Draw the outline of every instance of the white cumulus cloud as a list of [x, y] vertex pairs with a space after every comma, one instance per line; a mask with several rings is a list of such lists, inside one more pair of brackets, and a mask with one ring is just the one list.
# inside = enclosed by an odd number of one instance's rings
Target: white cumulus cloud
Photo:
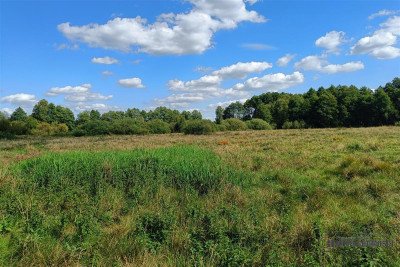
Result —
[[293, 74], [286, 75], [282, 73], [268, 74], [262, 77], [254, 77], [247, 80], [243, 83], [236, 84], [233, 88], [235, 90], [244, 90], [248, 91], [255, 90], [263, 90], [267, 92], [272, 92], [289, 88], [304, 82], [304, 77], [302, 73], [298, 72], [294, 72]]
[[364, 69], [364, 64], [360, 61], [354, 62], [350, 62], [343, 64], [331, 64], [324, 58], [327, 56], [320, 56], [315, 55], [311, 56], [308, 56], [295, 63], [294, 67], [298, 69], [313, 71], [317, 71], [325, 73], [332, 74], [344, 72], [351, 72], [359, 70]]
[[[257, 23], [266, 22], [265, 18], [254, 11], [247, 10], [245, 2], [241, 0], [187, 0], [194, 6], [189, 12], [176, 14], [172, 13], [165, 14], [161, 14], [153, 24], [149, 24], [146, 19], [139, 16], [132, 18], [115, 18], [102, 25], [93, 23], [81, 26], [72, 26], [69, 22], [63, 23], [58, 25], [58, 30], [67, 38], [72, 41], [85, 43], [92, 47], [100, 47], [104, 49], [131, 51], [131, 47], [138, 47], [138, 51], [154, 55], [174, 55], [201, 54], [212, 46], [211, 40], [215, 32], [222, 30], [233, 29], [237, 27], [238, 23], [246, 21]], [[250, 1], [254, 4], [254, 0]]]
[[25, 108], [29, 108], [34, 106], [39, 100], [38, 99], [35, 95], [31, 94], [22, 93], [18, 93], [16, 94], [5, 96], [0, 98], [0, 102], [3, 103], [9, 103], [16, 106], [20, 106]]
[[46, 92], [46, 96], [54, 97], [60, 95], [66, 95], [64, 98], [65, 101], [76, 102], [86, 102], [96, 100], [108, 100], [112, 98], [114, 96], [110, 95], [106, 96], [99, 93], [91, 92], [92, 85], [90, 84], [82, 84], [84, 85], [76, 86], [54, 87], [50, 89]]
[[140, 78], [134, 77], [135, 78], [119, 79], [116, 84], [126, 88], [147, 88], [142, 84], [142, 80]]
[[393, 16], [384, 22], [380, 24], [380, 29], [374, 32], [371, 36], [367, 36], [360, 39], [355, 45], [351, 47], [351, 54], [367, 54], [378, 59], [391, 59], [395, 58], [400, 57], [399, 48], [395, 47], [398, 41], [398, 37], [400, 34], [400, 16]]
[[282, 57], [277, 60], [277, 64], [278, 66], [282, 66], [282, 67], [287, 65], [295, 56], [294, 54], [286, 54], [286, 55]]
[[339, 53], [339, 49], [338, 47], [342, 44], [349, 41], [345, 38], [345, 33], [342, 31], [333, 31], [326, 33], [326, 34], [315, 41], [315, 46], [320, 47], [326, 48], [328, 53]]
[[115, 64], [120, 64], [120, 61], [114, 58], [107, 56], [105, 57], [101, 57], [95, 58], [97, 57], [92, 58], [91, 62], [97, 64], [108, 64], [106, 65]]

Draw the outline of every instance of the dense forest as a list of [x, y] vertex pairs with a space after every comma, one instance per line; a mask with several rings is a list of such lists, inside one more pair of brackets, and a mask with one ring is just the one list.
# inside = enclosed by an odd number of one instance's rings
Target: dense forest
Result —
[[158, 107], [154, 110], [147, 111], [134, 108], [123, 111], [111, 111], [102, 114], [95, 110], [81, 112], [76, 117], [69, 108], [51, 103], [44, 99], [37, 103], [29, 116], [20, 106], [8, 117], [0, 111], [0, 137], [8, 137], [16, 135], [71, 135], [75, 136], [115, 134], [155, 134], [175, 132], [183, 132], [187, 134], [202, 134], [216, 131], [252, 129], [257, 130], [270, 129], [344, 127], [361, 127], [391, 125], [398, 125], [400, 121], [400, 78], [395, 78], [391, 82], [374, 90], [364, 87], [358, 88], [354, 86], [332, 86], [328, 88], [310, 89], [304, 94], [294, 94], [273, 92], [254, 96], [243, 104], [236, 102], [231, 104], [225, 108], [219, 106], [216, 110], [216, 117], [214, 122], [202, 119], [202, 114], [196, 110], [191, 112], [174, 110], [164, 107]]

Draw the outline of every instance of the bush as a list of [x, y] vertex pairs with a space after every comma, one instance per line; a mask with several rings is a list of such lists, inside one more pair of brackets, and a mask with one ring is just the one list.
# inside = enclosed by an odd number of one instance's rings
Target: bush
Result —
[[68, 126], [66, 124], [62, 123], [60, 124], [55, 125], [54, 130], [55, 133], [60, 134], [64, 134], [68, 132]]
[[26, 123], [22, 121], [13, 121], [10, 123], [10, 127], [11, 133], [12, 133], [16, 135], [22, 135], [27, 134], [28, 130]]
[[171, 131], [168, 123], [162, 121], [158, 119], [154, 119], [147, 122], [147, 125], [150, 133], [155, 134], [161, 134], [170, 133]]
[[396, 126], [400, 126], [400, 121], [397, 121], [397, 123], [396, 121], [394, 125]]
[[36, 127], [36, 129], [32, 130], [32, 133], [35, 135], [49, 135], [53, 133], [52, 130], [52, 128], [50, 124], [46, 122], [40, 122]]
[[226, 127], [226, 129], [231, 131], [246, 130], [247, 128], [247, 124], [239, 119], [235, 118], [231, 118], [229, 119], [225, 120], [221, 123]]
[[110, 134], [109, 123], [105, 121], [101, 120], [91, 120], [78, 127], [83, 130], [85, 133], [85, 135], [103, 135]]
[[217, 131], [222, 131], [223, 132], [227, 130], [225, 125], [221, 124], [215, 124], [216, 130]]
[[246, 124], [249, 129], [258, 130], [270, 130], [273, 128], [267, 122], [261, 119], [253, 119], [249, 121], [246, 121]]
[[198, 135], [205, 134], [209, 134], [215, 131], [215, 130], [214, 126], [212, 122], [208, 120], [189, 120], [191, 121], [186, 121], [183, 126], [183, 132], [186, 134], [193, 134]]
[[0, 131], [5, 132], [11, 131], [10, 130], [10, 121], [7, 119], [0, 119]]
[[292, 129], [293, 127], [293, 123], [289, 121], [287, 121], [283, 123], [282, 128], [283, 129]]

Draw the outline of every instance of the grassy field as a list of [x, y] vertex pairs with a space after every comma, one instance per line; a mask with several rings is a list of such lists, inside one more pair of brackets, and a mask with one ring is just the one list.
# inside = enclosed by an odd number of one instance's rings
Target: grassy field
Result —
[[400, 127], [376, 127], [372, 128], [287, 130], [224, 132], [206, 136], [168, 135], [61, 138], [28, 137], [18, 140], [0, 140], [0, 266], [188, 266], [400, 266], [400, 250], [393, 248], [347, 248], [328, 253], [323, 251], [325, 236], [333, 231], [359, 232], [390, 235], [400, 241]]

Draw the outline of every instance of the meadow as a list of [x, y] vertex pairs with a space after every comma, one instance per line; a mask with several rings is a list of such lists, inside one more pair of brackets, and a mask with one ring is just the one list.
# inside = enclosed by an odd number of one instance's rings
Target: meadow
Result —
[[358, 232], [389, 235], [400, 241], [400, 127], [302, 129], [220, 132], [209, 135], [184, 135], [180, 133], [140, 136], [55, 137], [27, 136], [18, 140], [0, 140], [0, 265], [5, 266], [400, 266], [400, 251], [398, 247], [392, 248], [348, 248], [324, 253], [323, 237], [334, 231]]

